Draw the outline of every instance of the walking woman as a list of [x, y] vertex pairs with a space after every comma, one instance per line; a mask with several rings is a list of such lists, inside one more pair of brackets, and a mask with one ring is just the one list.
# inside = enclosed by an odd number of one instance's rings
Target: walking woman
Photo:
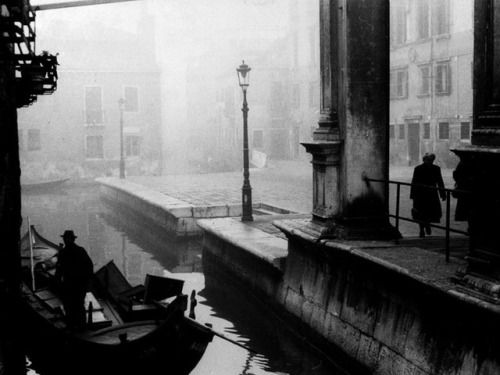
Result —
[[423, 157], [423, 163], [414, 168], [410, 197], [413, 201], [412, 218], [419, 221], [420, 232], [419, 235], [422, 238], [432, 233], [430, 223], [439, 223], [442, 216], [441, 204], [439, 198], [446, 201], [446, 194], [444, 190], [437, 190], [432, 188], [439, 188], [444, 189], [444, 185], [440, 167], [433, 164], [436, 155], [426, 153]]

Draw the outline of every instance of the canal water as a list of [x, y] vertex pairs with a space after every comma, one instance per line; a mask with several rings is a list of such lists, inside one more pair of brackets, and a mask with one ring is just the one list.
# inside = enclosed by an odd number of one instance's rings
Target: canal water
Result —
[[[107, 204], [100, 199], [99, 186], [93, 183], [83, 185], [69, 185], [49, 193], [23, 194], [23, 235], [27, 229], [28, 221], [45, 237], [53, 242], [59, 243], [64, 230], [73, 230], [77, 236], [76, 243], [86, 248], [94, 263], [95, 270], [111, 260], [115, 262], [132, 285], [143, 284], [147, 273], [155, 275], [172, 275], [185, 281], [184, 291], [187, 295], [194, 289], [197, 293], [196, 319], [202, 323], [210, 323], [216, 331], [252, 349], [248, 350], [216, 336], [192, 374], [197, 375], [281, 374], [298, 375], [327, 375], [346, 374], [290, 330], [275, 316], [263, 310], [259, 303], [245, 295], [244, 290], [223, 281], [205, 283], [201, 260], [202, 250], [201, 244], [196, 241], [176, 241], [163, 231]], [[37, 369], [30, 368], [30, 374], [38, 374]], [[168, 363], [164, 371], [168, 374]]]

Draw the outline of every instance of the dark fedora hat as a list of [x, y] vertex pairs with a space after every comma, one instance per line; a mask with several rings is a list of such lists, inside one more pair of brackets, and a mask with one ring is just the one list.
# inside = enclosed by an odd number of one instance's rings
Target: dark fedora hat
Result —
[[73, 230], [66, 230], [63, 235], [60, 236], [63, 238], [70, 238], [74, 239], [78, 237], [76, 235], [75, 237]]

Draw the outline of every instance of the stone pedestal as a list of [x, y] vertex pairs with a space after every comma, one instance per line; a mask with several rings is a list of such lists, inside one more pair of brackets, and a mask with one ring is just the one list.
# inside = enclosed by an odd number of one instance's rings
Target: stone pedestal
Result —
[[465, 170], [470, 188], [470, 196], [467, 203], [470, 207], [468, 218], [470, 239], [470, 249], [467, 258], [468, 264], [466, 268], [460, 271], [455, 280], [463, 291], [467, 293], [496, 304], [500, 304], [500, 238], [498, 234], [500, 227], [500, 148], [485, 146], [471, 146], [452, 150], [461, 158], [459, 168]]
[[400, 237], [399, 233], [389, 224], [388, 209], [388, 185], [381, 183], [366, 184], [366, 178], [388, 180], [389, 164], [388, 122], [389, 116], [389, 1], [383, 0], [361, 1], [320, 0], [321, 100], [321, 114], [313, 138], [313, 142], [303, 144], [307, 151], [312, 154], [313, 174], [313, 218], [303, 231], [314, 238], [362, 239], [370, 240]]
[[[500, 42], [500, 5], [495, 0], [476, 0], [474, 7], [474, 83], [473, 110], [474, 118], [471, 142], [471, 146], [451, 150], [460, 157], [460, 162], [454, 173], [460, 189], [464, 189], [460, 184], [466, 184], [465, 189], [469, 191], [468, 211], [463, 219], [468, 219], [471, 244], [467, 258], [468, 266], [458, 274], [455, 280], [460, 288], [467, 293], [492, 303], [500, 304], [500, 239], [499, 235], [500, 225], [500, 52], [497, 48]], [[461, 204], [460, 197], [457, 206]]]

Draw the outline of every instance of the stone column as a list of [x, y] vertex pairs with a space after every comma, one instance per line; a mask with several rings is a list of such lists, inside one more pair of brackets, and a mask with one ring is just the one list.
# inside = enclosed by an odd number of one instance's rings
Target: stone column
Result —
[[460, 158], [459, 165], [454, 173], [459, 188], [469, 190], [471, 194], [459, 198], [458, 204], [468, 213], [469, 229], [471, 243], [466, 268], [460, 272], [456, 280], [463, 291], [494, 303], [500, 304], [500, 238], [497, 233], [500, 226], [500, 29], [500, 3], [492, 0], [476, 0], [474, 12], [474, 62], [473, 123], [471, 146], [452, 149]]
[[389, 42], [389, 0], [343, 0], [340, 5], [340, 29], [341, 82], [339, 90], [339, 112], [340, 132], [343, 142], [340, 177], [341, 181], [339, 189], [340, 213], [338, 224], [341, 228], [341, 237], [369, 239], [392, 238], [399, 235], [389, 223], [388, 216], [388, 185], [381, 183], [366, 183], [365, 178], [389, 180], [389, 75], [390, 61]]
[[371, 239], [392, 238], [399, 235], [388, 223], [388, 187], [381, 183], [366, 183], [365, 178], [388, 180], [389, 168], [388, 124], [389, 114], [389, 0], [322, 0], [320, 12], [321, 68], [321, 114], [318, 128], [314, 134], [314, 142], [303, 144], [313, 156], [313, 218], [309, 226], [323, 237], [350, 239]]
[[339, 134], [338, 111], [339, 58], [338, 51], [338, 14], [339, 0], [320, 0], [320, 70], [321, 74], [320, 109], [320, 116], [317, 129], [313, 132], [313, 142], [303, 143], [307, 151], [312, 154], [313, 174], [313, 216], [308, 228], [321, 237], [333, 235], [334, 219], [339, 214], [338, 186], [339, 172], [339, 161], [341, 145]]

